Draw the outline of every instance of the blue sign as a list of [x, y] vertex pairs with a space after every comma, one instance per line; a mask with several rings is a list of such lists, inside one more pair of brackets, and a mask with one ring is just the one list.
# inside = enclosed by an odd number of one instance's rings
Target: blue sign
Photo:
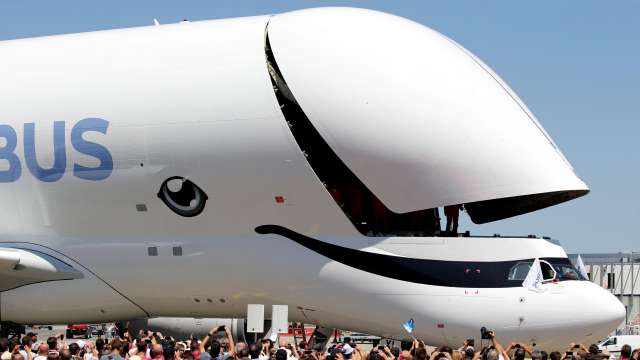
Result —
[[409, 320], [402, 324], [402, 327], [410, 334], [414, 331], [415, 327], [415, 322], [413, 318], [409, 319]]
[[[83, 135], [88, 132], [98, 132], [106, 135], [109, 122], [99, 118], [86, 118], [77, 122], [71, 129], [71, 145], [79, 153], [94, 157], [99, 161], [99, 165], [95, 167], [89, 167], [73, 163], [73, 175], [82, 179], [94, 181], [104, 180], [109, 177], [113, 170], [113, 159], [108, 149], [104, 146], [84, 139]], [[62, 121], [55, 121], [53, 125], [53, 151], [54, 157], [53, 166], [44, 169], [39, 163], [37, 159], [35, 139], [36, 123], [25, 123], [23, 129], [24, 160], [26, 167], [33, 176], [42, 182], [54, 182], [60, 180], [65, 174], [67, 167], [67, 154], [65, 136], [65, 129], [66, 123]], [[19, 179], [22, 173], [22, 163], [15, 152], [18, 142], [16, 131], [10, 125], [0, 124], [0, 137], [5, 139], [5, 146], [0, 148], [0, 161], [5, 160], [8, 165], [8, 169], [0, 171], [0, 183], [14, 182]]]

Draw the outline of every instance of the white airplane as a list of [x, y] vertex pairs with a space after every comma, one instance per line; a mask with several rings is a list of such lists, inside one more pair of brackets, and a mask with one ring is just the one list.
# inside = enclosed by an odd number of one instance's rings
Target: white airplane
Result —
[[[193, 22], [0, 42], [0, 234], [0, 320], [5, 324], [96, 322], [164, 317], [244, 317], [247, 304], [288, 304], [292, 320], [392, 337], [405, 336], [400, 324], [413, 317], [416, 335], [433, 344], [459, 344], [466, 338], [479, 338], [481, 325], [496, 331], [502, 339], [560, 347], [572, 341], [596, 342], [624, 320], [625, 308], [611, 293], [579, 277], [559, 243], [538, 237], [444, 237], [440, 231], [438, 207], [463, 203], [473, 222], [484, 223], [523, 214], [585, 195], [589, 191], [531, 112], [497, 75], [458, 43], [420, 24], [381, 12], [348, 8], [319, 8], [268, 16]], [[545, 283], [535, 292], [521, 285], [535, 258], [540, 258]]]

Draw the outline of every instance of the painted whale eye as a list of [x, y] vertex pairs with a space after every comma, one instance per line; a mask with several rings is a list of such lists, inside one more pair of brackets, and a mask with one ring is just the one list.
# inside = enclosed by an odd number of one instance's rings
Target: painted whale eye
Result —
[[191, 217], [199, 215], [204, 209], [208, 197], [201, 188], [200, 188], [191, 181], [182, 177], [176, 176], [167, 179], [163, 182], [158, 193], [158, 197], [174, 212], [180, 216]]

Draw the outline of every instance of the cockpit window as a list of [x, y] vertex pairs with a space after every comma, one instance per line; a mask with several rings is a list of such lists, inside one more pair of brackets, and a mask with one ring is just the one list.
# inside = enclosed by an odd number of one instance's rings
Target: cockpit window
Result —
[[524, 280], [526, 277], [531, 267], [532, 263], [533, 262], [519, 262], [510, 269], [508, 277], [508, 280]]
[[[509, 270], [508, 280], [522, 280], [526, 279], [530, 269], [533, 264], [533, 261], [523, 261], [516, 264]], [[547, 281], [552, 280], [556, 278], [556, 273], [561, 275], [561, 272], [554, 269], [552, 265], [542, 259], [540, 262], [540, 267], [542, 270], [542, 280]], [[561, 278], [561, 280], [568, 280], [570, 279], [565, 279]], [[560, 266], [566, 266], [564, 265], [557, 265]]]
[[580, 276], [576, 270], [572, 265], [564, 264], [553, 264], [554, 267], [556, 271], [558, 279], [561, 280], [581, 280]]
[[552, 266], [546, 261], [540, 261], [540, 265], [542, 270], [543, 277], [543, 281], [549, 281], [555, 279], [556, 273]]

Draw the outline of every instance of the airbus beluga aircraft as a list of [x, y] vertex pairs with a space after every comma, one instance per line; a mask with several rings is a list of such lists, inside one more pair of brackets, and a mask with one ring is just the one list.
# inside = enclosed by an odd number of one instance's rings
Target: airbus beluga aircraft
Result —
[[[402, 336], [401, 322], [413, 317], [416, 336], [434, 344], [456, 344], [478, 335], [481, 325], [496, 331], [502, 339], [558, 347], [572, 341], [594, 341], [605, 336], [624, 319], [624, 307], [610, 293], [578, 276], [561, 245], [549, 239], [530, 237], [441, 237], [438, 207], [463, 204], [474, 223], [485, 223], [531, 212], [585, 195], [588, 190], [535, 117], [499, 77], [465, 48], [435, 31], [406, 19], [374, 11], [346, 8], [320, 8], [267, 16], [195, 22], [0, 42], [0, 195], [0, 272], [0, 320], [5, 324], [96, 322], [164, 317], [243, 317], [249, 303], [290, 305], [289, 319], [392, 337]], [[545, 283], [535, 292], [521, 284], [535, 258], [540, 258]]]

